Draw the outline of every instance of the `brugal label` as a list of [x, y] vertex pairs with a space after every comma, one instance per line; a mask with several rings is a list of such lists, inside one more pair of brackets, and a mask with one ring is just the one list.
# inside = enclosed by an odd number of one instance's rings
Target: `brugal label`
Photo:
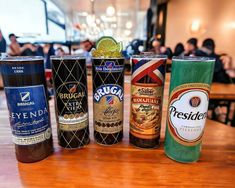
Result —
[[76, 131], [82, 129], [83, 129], [88, 126], [88, 122], [87, 103], [86, 86], [80, 82], [66, 82], [61, 85], [60, 85], [56, 91], [57, 104], [57, 108], [58, 118], [59, 128], [64, 131]]
[[115, 61], [111, 61], [111, 60], [109, 61], [105, 61], [104, 65], [95, 66], [95, 70], [98, 72], [122, 72], [124, 68], [124, 66], [122, 65], [116, 65]]
[[7, 99], [10, 116], [10, 121], [13, 137], [13, 142], [18, 145], [29, 145], [38, 143], [42, 142], [51, 137], [51, 133], [49, 115], [49, 111], [46, 99], [45, 91], [43, 85], [34, 85], [36, 86], [18, 87], [5, 87], [5, 91]]
[[122, 130], [123, 108], [123, 103], [122, 105], [123, 97], [123, 88], [118, 85], [108, 84], [106, 85], [102, 85], [96, 89], [96, 91], [94, 94], [94, 107], [95, 111], [94, 118], [95, 129], [97, 132], [109, 134], [110, 133], [116, 133], [121, 131]]
[[170, 96], [168, 111], [168, 125], [169, 131], [173, 138], [178, 142], [183, 145], [188, 146], [192, 146], [197, 144], [201, 142], [201, 139], [203, 134], [205, 123], [207, 117], [207, 113], [209, 100], [209, 91], [210, 87], [206, 84], [195, 83], [191, 84], [186, 84], [176, 87], [172, 92]]

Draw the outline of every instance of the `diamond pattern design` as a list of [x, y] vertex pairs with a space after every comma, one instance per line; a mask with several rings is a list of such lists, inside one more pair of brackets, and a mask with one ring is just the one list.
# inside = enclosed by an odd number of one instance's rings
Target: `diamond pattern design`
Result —
[[[78, 59], [74, 59], [70, 60], [61, 58], [61, 59], [52, 59], [52, 65], [53, 77], [56, 94], [63, 93], [70, 93], [70, 89], [66, 83], [75, 83], [76, 87], [79, 91], [84, 91], [85, 95], [78, 99], [82, 104], [80, 109], [72, 110], [66, 108], [65, 101], [62, 100], [56, 95], [57, 99], [57, 105], [63, 105], [63, 108], [59, 111], [57, 106], [56, 112], [58, 116], [62, 116], [66, 113], [67, 114], [82, 116], [87, 115], [88, 119], [87, 86], [87, 77], [85, 60]], [[59, 128], [58, 133], [58, 138], [60, 143], [63, 147], [72, 149], [73, 148], [78, 148], [83, 146], [89, 143], [89, 129], [87, 124], [86, 128], [67, 131], [68, 130], [63, 130]], [[70, 99], [66, 100], [66, 103], [72, 102], [75, 100], [70, 98]], [[82, 60], [85, 63], [81, 63]], [[63, 87], [58, 87], [61, 86]]]
[[[102, 85], [110, 84], [119, 85], [122, 87], [123, 87], [124, 77], [124, 59], [93, 59], [92, 74], [93, 72], [93, 93], [95, 92], [96, 88], [97, 88]], [[94, 136], [96, 140], [99, 144], [106, 145], [111, 145], [117, 143], [121, 140], [123, 132], [121, 131], [114, 133], [107, 134], [99, 132], [95, 130], [94, 132]], [[95, 70], [95, 66], [99, 66], [104, 65], [106, 60], [115, 61], [115, 65], [122, 65], [123, 67], [123, 71], [121, 72], [111, 72], [113, 71], [105, 72], [99, 72]], [[123, 120], [122, 122], [122, 127], [123, 125]], [[95, 120], [93, 123], [94, 123], [95, 126]]]

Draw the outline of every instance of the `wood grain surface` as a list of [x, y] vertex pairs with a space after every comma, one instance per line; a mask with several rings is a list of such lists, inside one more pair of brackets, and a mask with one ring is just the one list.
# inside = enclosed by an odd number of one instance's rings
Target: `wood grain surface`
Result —
[[129, 129], [129, 123], [130, 81], [130, 77], [126, 77], [125, 84], [124, 138], [122, 142], [113, 146], [100, 146], [95, 143], [93, 137], [91, 79], [89, 76], [89, 98], [91, 142], [87, 147], [77, 150], [65, 150], [58, 146], [57, 141], [56, 125], [54, 113], [54, 103], [52, 99], [50, 103], [54, 142], [54, 154], [42, 161], [36, 163], [28, 164], [18, 163], [15, 158], [14, 149], [11, 139], [11, 132], [9, 126], [8, 113], [4, 93], [0, 91], [0, 188], [6, 188], [35, 187], [110, 187], [155, 187], [159, 186], [166, 187], [174, 186], [189, 187], [235, 187], [235, 129], [231, 127], [209, 120], [207, 120], [201, 156], [200, 160], [196, 163], [188, 164], [183, 164], [173, 161], [165, 156], [163, 148], [163, 144], [165, 128], [165, 124], [167, 97], [169, 83], [166, 83], [166, 91], [164, 95], [164, 108], [161, 135], [161, 143], [160, 148], [152, 150], [147, 150], [139, 149], [129, 145], [128, 133]]

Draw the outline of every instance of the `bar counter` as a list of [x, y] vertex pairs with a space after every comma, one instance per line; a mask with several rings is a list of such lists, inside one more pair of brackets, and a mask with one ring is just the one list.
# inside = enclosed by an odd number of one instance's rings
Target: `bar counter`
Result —
[[235, 128], [230, 127], [214, 121], [207, 120], [202, 149], [201, 157], [198, 162], [190, 164], [184, 164], [176, 162], [166, 157], [164, 153], [163, 145], [165, 129], [166, 114], [167, 96], [169, 83], [166, 83], [166, 87], [164, 97], [164, 105], [161, 135], [161, 144], [159, 148], [151, 150], [147, 150], [136, 148], [130, 145], [128, 136], [129, 128], [130, 76], [125, 78], [124, 138], [121, 143], [111, 146], [101, 146], [95, 143], [93, 137], [92, 109], [91, 76], [88, 77], [89, 99], [89, 111], [91, 143], [86, 148], [75, 150], [65, 150], [58, 146], [57, 141], [57, 135], [54, 111], [54, 101], [50, 99], [50, 105], [54, 144], [54, 154], [42, 161], [35, 163], [28, 164], [18, 163], [15, 158], [14, 147], [12, 142], [7, 109], [4, 92], [0, 91], [0, 164], [0, 187], [8, 188], [33, 187], [132, 187], [155, 187], [160, 186], [167, 187], [172, 186], [207, 187], [234, 187], [235, 183]]

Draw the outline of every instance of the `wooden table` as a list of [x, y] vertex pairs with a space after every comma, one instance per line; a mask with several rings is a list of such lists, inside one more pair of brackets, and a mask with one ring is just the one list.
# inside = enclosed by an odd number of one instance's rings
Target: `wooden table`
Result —
[[[130, 87], [129, 86], [130, 77], [126, 77], [125, 92], [124, 132], [125, 131], [123, 142], [113, 146], [106, 147], [95, 144], [93, 139], [92, 110], [91, 81], [89, 76], [89, 97], [90, 119], [91, 143], [85, 148], [78, 150], [68, 151], [63, 149], [58, 146], [54, 113], [54, 105], [52, 99], [50, 102], [52, 117], [52, 122], [55, 151], [53, 155], [42, 161], [31, 164], [18, 163], [15, 158], [14, 147], [12, 143], [7, 111], [5, 101], [0, 106], [0, 187], [6, 188], [33, 187], [116, 187], [151, 187], [162, 186], [167, 187], [172, 186], [207, 187], [234, 187], [235, 181], [235, 129], [231, 127], [209, 120], [207, 122], [203, 143], [202, 155], [200, 159], [197, 163], [187, 164], [183, 164], [175, 162], [165, 156], [163, 148], [163, 144], [165, 128], [165, 114], [166, 104], [164, 107], [163, 120], [161, 134], [161, 145], [159, 149], [149, 150], [143, 150], [135, 148], [129, 145], [128, 135], [129, 123], [128, 125], [129, 117]], [[0, 103], [4, 97], [3, 92], [0, 92]], [[167, 94], [165, 94], [165, 105], [167, 102]]]

